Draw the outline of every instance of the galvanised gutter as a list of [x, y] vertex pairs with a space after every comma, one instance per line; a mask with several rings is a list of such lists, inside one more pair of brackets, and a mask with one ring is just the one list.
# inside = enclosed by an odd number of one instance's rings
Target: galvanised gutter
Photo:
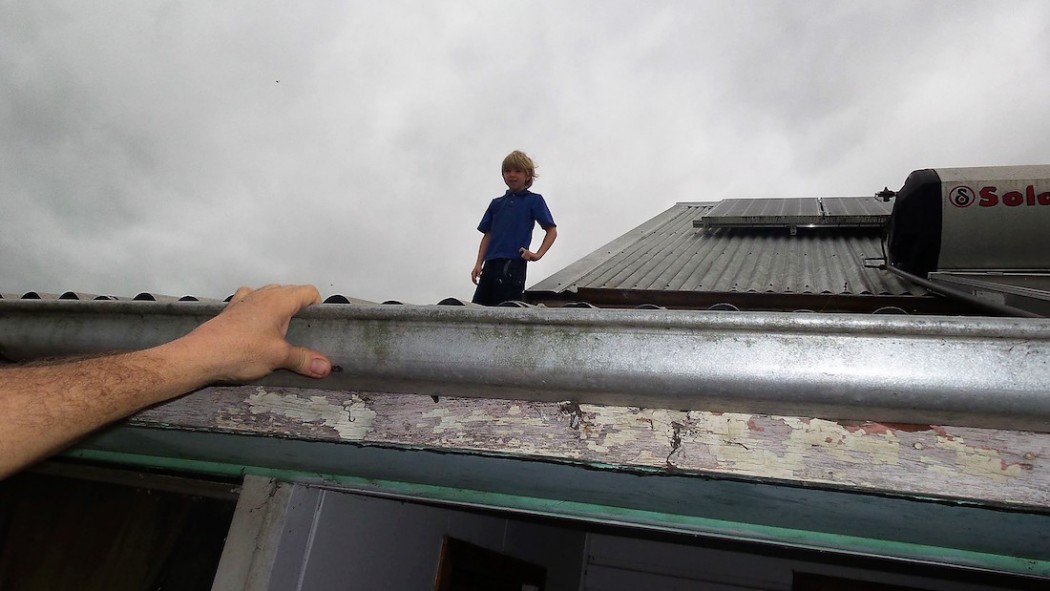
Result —
[[[852, 420], [964, 426], [1050, 432], [1050, 320], [1042, 319], [648, 310], [324, 305], [312, 307], [291, 322], [289, 340], [327, 353], [340, 370], [321, 382], [280, 371], [259, 383], [345, 390], [578, 402], [637, 407], [753, 413]], [[177, 303], [0, 300], [0, 355], [10, 360], [144, 348], [180, 336], [222, 309], [223, 304], [184, 302]]]

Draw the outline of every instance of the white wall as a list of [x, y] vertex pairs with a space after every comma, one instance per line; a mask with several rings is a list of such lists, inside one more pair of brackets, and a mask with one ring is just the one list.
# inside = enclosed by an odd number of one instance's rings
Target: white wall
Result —
[[579, 587], [585, 537], [583, 532], [520, 521], [515, 519], [344, 493], [306, 489], [300, 497], [302, 502], [291, 510], [286, 521], [285, 543], [279, 548], [269, 588], [275, 591], [345, 589], [424, 590], [433, 588], [443, 536], [448, 535], [499, 552], [547, 567], [547, 591], [576, 591]]
[[994, 591], [997, 587], [960, 580], [947, 581], [892, 572], [886, 562], [866, 569], [695, 546], [683, 535], [681, 544], [632, 537], [629, 528], [619, 535], [587, 533], [581, 528], [558, 527], [519, 518], [514, 514], [484, 513], [294, 486], [281, 527], [280, 537], [267, 588], [273, 591], [304, 590], [425, 590], [433, 588], [443, 536], [447, 535], [548, 568], [547, 591], [633, 591], [642, 589], [735, 591], [750, 590], [791, 590], [793, 571], [939, 591]]
[[993, 591], [997, 588], [983, 584], [969, 584], [958, 581], [948, 581], [884, 572], [740, 553], [707, 548], [633, 539], [629, 537], [588, 534], [583, 591], [633, 591], [641, 589], [677, 590], [732, 591], [753, 590], [790, 591], [794, 571], [894, 585], [915, 587], [932, 591]]

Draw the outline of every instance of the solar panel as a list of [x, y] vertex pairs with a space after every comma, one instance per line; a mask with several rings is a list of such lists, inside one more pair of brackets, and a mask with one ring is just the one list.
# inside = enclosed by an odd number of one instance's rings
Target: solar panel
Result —
[[873, 198], [779, 198], [757, 199], [724, 199], [699, 219], [693, 221], [693, 226], [706, 229], [727, 227], [750, 228], [788, 227], [794, 235], [798, 227], [881, 227], [888, 221], [892, 205]]
[[845, 216], [873, 216], [888, 217], [892, 211], [892, 203], [873, 198], [855, 198], [830, 197], [820, 199], [826, 217]]
[[776, 198], [767, 198], [765, 199], [726, 199], [717, 204], [706, 216], [710, 218], [765, 218], [790, 216], [799, 217], [820, 215], [820, 206], [817, 198], [790, 199]]

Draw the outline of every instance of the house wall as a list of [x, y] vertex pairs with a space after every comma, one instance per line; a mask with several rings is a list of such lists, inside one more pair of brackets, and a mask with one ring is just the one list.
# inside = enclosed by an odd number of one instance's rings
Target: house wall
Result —
[[583, 531], [522, 521], [511, 516], [498, 516], [297, 486], [285, 519], [283, 537], [275, 558], [268, 588], [274, 590], [305, 589], [365, 589], [414, 590], [433, 588], [443, 537], [447, 535], [547, 568], [547, 591], [574, 591], [578, 589], [583, 558], [585, 535]]
[[766, 549], [762, 554], [719, 548], [719, 544], [690, 537], [653, 539], [626, 528], [616, 530], [608, 526], [556, 526], [507, 513], [502, 514], [428, 505], [295, 485], [281, 526], [281, 538], [266, 588], [273, 590], [342, 589], [416, 590], [433, 588], [443, 537], [447, 535], [547, 568], [547, 591], [633, 591], [638, 589], [791, 590], [795, 572], [829, 576], [893, 588], [933, 591], [992, 591], [1023, 588], [1016, 577], [969, 578], [954, 571], [910, 568], [901, 564], [859, 559], [849, 566], [833, 556], [823, 561], [819, 555]]
[[[737, 591], [750, 590], [791, 591], [795, 572], [815, 574], [877, 584], [878, 588], [895, 589], [902, 588], [929, 591], [992, 591], [1017, 587], [998, 587], [988, 580], [970, 583], [956, 579], [948, 580], [871, 568], [858, 568], [765, 555], [759, 555], [619, 536], [592, 533], [588, 536], [582, 591], [634, 591], [639, 589], [682, 590]], [[883, 564], [882, 569], [893, 568]]]

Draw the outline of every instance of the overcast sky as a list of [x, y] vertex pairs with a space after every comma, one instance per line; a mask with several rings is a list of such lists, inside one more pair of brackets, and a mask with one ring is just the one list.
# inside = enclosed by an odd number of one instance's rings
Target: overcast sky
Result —
[[471, 298], [470, 274], [480, 238], [476, 227], [489, 200], [504, 193], [499, 163], [511, 149], [526, 150], [540, 165], [533, 190], [545, 196], [559, 226], [559, 239], [545, 259], [529, 267], [530, 286], [679, 202], [741, 197], [852, 196], [900, 186], [910, 171], [927, 167], [1050, 163], [1050, 2], [816, 1], [559, 2], [431, 1], [34, 1], [0, 0], [0, 293], [68, 291], [132, 296], [140, 292], [224, 298], [241, 285], [313, 282], [323, 294], [430, 304], [447, 297]]

